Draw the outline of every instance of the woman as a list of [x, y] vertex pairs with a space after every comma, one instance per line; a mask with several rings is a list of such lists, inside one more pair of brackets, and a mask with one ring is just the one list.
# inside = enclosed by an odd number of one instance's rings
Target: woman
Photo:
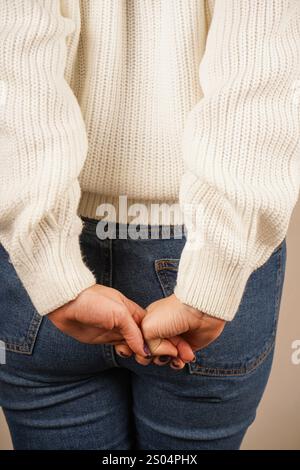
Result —
[[16, 449], [237, 449], [253, 419], [270, 373], [285, 266], [285, 235], [299, 189], [299, 100], [296, 92], [300, 77], [300, 4], [294, 0], [146, 0], [106, 0], [2, 0], [0, 26], [1, 114], [2, 156], [0, 226], [1, 255], [0, 338], [6, 346], [6, 363], [0, 367], [0, 399]]

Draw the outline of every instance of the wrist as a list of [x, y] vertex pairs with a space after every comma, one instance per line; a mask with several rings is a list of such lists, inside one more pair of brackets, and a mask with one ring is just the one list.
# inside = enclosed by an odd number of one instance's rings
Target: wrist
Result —
[[63, 315], [66, 319], [73, 319], [74, 305], [75, 307], [78, 302], [78, 300], [80, 296], [81, 296], [83, 291], [81, 291], [77, 296], [77, 297], [67, 302], [51, 312], [47, 315], [53, 315], [53, 316], [57, 314]]
[[192, 313], [194, 313], [198, 318], [199, 319], [206, 323], [214, 323], [212, 324], [224, 326], [226, 322], [224, 319], [213, 316], [186, 303], [181, 301], [176, 295], [177, 294], [173, 294], [178, 300], [183, 305]]

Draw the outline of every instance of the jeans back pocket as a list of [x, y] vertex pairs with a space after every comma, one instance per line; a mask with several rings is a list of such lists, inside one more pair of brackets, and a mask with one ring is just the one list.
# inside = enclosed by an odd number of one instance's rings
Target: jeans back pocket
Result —
[[26, 354], [32, 354], [35, 341], [42, 319], [34, 307], [15, 270], [9, 259], [8, 254], [1, 244], [0, 247], [0, 339], [5, 346], [5, 350]]
[[[284, 240], [263, 266], [254, 271], [249, 278], [238, 310], [233, 320], [226, 323], [222, 334], [208, 346], [196, 352], [196, 362], [188, 364], [189, 372], [195, 374], [214, 376], [242, 375], [250, 372], [260, 365], [272, 350], [275, 340], [278, 315], [284, 278], [286, 255], [286, 241]], [[173, 293], [176, 282], [179, 259], [160, 259], [155, 261], [155, 268], [164, 296], [168, 296]]]

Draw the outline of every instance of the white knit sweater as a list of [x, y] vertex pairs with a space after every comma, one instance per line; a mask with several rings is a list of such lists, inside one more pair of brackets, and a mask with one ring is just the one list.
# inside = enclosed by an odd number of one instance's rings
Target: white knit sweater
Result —
[[46, 314], [77, 296], [82, 290], [95, 283], [94, 276], [85, 265], [79, 248], [79, 235], [83, 226], [79, 215], [95, 217], [97, 207], [101, 202], [116, 203], [119, 195], [126, 195], [130, 202], [180, 202], [183, 216], [188, 207], [202, 207], [201, 230], [202, 243], [195, 246], [188, 242], [182, 253], [175, 293], [182, 301], [214, 316], [231, 321], [237, 310], [250, 274], [265, 262], [286, 234], [292, 210], [298, 197], [300, 149], [300, 0], [98, 0], [0, 0], [0, 136], [1, 148], [0, 199], [0, 239], [38, 312]]

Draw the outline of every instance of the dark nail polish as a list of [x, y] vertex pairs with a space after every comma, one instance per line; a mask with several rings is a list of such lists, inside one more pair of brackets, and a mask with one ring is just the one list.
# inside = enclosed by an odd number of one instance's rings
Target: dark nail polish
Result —
[[159, 361], [163, 363], [167, 362], [171, 359], [170, 356], [166, 355], [162, 355], [158, 357]]
[[145, 342], [144, 344], [144, 349], [143, 347], [145, 354], [146, 352], [146, 358], [148, 359], [152, 357], [151, 354], [151, 352], [147, 344]]

